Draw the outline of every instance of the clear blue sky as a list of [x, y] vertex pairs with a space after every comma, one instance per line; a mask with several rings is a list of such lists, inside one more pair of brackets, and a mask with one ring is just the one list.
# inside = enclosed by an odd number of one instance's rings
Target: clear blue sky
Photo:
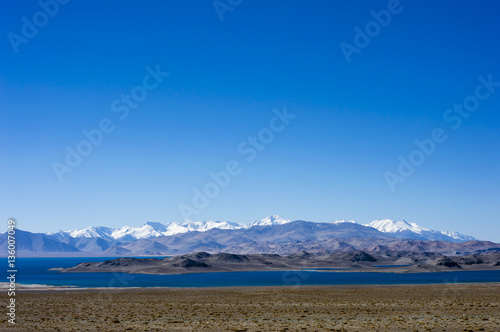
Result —
[[[209, 173], [223, 170], [231, 159], [238, 162], [240, 172], [191, 220], [219, 219], [246, 223], [276, 213], [286, 218], [319, 221], [354, 219], [363, 224], [379, 218], [405, 219], [433, 229], [453, 230], [500, 243], [500, 86], [455, 130], [442, 116], [448, 109], [475, 93], [479, 75], [500, 83], [500, 4], [493, 1], [455, 1], [451, 7], [434, 1], [402, 1], [389, 24], [374, 33], [369, 44], [352, 54], [348, 64], [339, 45], [343, 42], [354, 45], [355, 26], [363, 30], [373, 18], [369, 11], [386, 9], [389, 1], [307, 1], [247, 0], [223, 14], [222, 22], [211, 1], [68, 1], [52, 17], [36, 14], [42, 9], [36, 1], [1, 1], [0, 6], [0, 86], [1, 220], [16, 217], [21, 229], [39, 232], [88, 227], [92, 225], [121, 226], [127, 224], [138, 226], [147, 221], [167, 222], [184, 220], [179, 204], [193, 205], [193, 187], [202, 190], [211, 180]], [[384, 175], [388, 171], [397, 174], [400, 155], [407, 158], [417, 147], [413, 141], [428, 139], [435, 128], [441, 128], [448, 138], [392, 191]], [[71, 173], [64, 173], [60, 182], [53, 169], [53, 162], [65, 163], [67, 145], [74, 149], [85, 137], [81, 131], [95, 129], [107, 117], [115, 127]], [[248, 163], [249, 154], [238, 153], [238, 146], [268, 127], [275, 109], [284, 110], [297, 116]], [[149, 65], [154, 70], [158, 64], [161, 71], [169, 73], [122, 121], [111, 105], [143, 82]], [[23, 38], [24, 16], [31, 25], [35, 18], [41, 27], [22, 42], [12, 43], [13, 34]]]

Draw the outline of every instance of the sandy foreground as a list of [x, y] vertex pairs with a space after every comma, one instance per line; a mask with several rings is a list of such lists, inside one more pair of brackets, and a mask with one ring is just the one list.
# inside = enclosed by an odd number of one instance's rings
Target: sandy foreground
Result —
[[[343, 331], [500, 331], [500, 283], [484, 284], [463, 284], [388, 286], [324, 286], [268, 287], [192, 288], [175, 289], [171, 288], [98, 289], [22, 290], [16, 295], [17, 309], [17, 328], [10, 328], [6, 316], [2, 315], [0, 330], [15, 330], [74, 331], [78, 330], [123, 331]], [[7, 301], [7, 296], [4, 292], [0, 297], [3, 304]]]

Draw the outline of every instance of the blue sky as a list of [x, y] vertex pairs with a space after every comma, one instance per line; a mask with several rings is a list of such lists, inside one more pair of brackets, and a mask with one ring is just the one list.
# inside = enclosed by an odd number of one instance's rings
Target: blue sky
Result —
[[[444, 119], [447, 110], [475, 94], [482, 77], [500, 83], [499, 4], [492, 1], [456, 1], [453, 7], [431, 1], [324, 1], [244, 1], [219, 15], [211, 1], [73, 1], [50, 8], [52, 16], [43, 13], [38, 1], [8, 1], [0, 3], [1, 57], [0, 86], [1, 220], [16, 217], [20, 228], [38, 232], [87, 227], [93, 225], [120, 226], [127, 224], [138, 226], [147, 221], [182, 221], [186, 216], [179, 207], [191, 207], [190, 220], [215, 219], [246, 223], [276, 213], [286, 218], [319, 221], [354, 219], [362, 224], [380, 218], [404, 219], [432, 229], [454, 230], [488, 240], [500, 241], [500, 173], [500, 87], [480, 88], [483, 98], [455, 130], [451, 127], [459, 120]], [[414, 140], [428, 140], [437, 127], [448, 137], [401, 181], [388, 185], [387, 172], [398, 176], [399, 155], [407, 160], [418, 147]], [[97, 129], [103, 119], [112, 127], [72, 171], [57, 175], [53, 164], [64, 165], [68, 149], [88, 148], [83, 131]], [[203, 204], [193, 205], [194, 189], [202, 191], [213, 181], [208, 173], [224, 171], [231, 160], [237, 163], [238, 171]], [[368, 32], [369, 44], [359, 46], [348, 64], [340, 46], [342, 42], [355, 47], [356, 26], [366, 34], [366, 27], [375, 29], [373, 13], [392, 8], [390, 23]], [[296, 116], [269, 140], [270, 121], [283, 110]], [[251, 147], [249, 137], [268, 139], [251, 162], [238, 146]], [[146, 82], [157, 87], [144, 91], [143, 80], [150, 74], [147, 68], [169, 73], [157, 81], [149, 77]], [[132, 93], [147, 92], [141, 101], [129, 108], [121, 98]], [[128, 115], [121, 120], [116, 106], [128, 107]], [[36, 34], [23, 25], [38, 22]]]

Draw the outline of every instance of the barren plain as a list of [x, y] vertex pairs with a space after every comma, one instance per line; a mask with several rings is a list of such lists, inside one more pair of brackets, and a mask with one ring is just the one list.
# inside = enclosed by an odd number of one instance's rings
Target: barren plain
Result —
[[[86, 330], [95, 331], [299, 331], [500, 331], [500, 284], [452, 284], [441, 285], [367, 286], [323, 286], [267, 287], [192, 288], [176, 289], [171, 288], [143, 289], [138, 288], [114, 289], [47, 290], [43, 291], [21, 290], [17, 296], [17, 322], [15, 330], [72, 331]], [[7, 327], [7, 315], [2, 315], [1, 327]], [[0, 294], [1, 300], [4, 304], [8, 295]]]

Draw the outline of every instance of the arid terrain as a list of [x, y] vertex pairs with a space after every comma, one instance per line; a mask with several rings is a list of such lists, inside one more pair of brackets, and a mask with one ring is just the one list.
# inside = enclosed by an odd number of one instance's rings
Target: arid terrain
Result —
[[[446, 285], [368, 286], [235, 287], [229, 288], [173, 289], [55, 290], [44, 291], [24, 290], [17, 295], [17, 330], [72, 331], [82, 330], [117, 331], [338, 331], [500, 331], [500, 284], [448, 284]], [[1, 322], [2, 327], [7, 326], [6, 315]], [[1, 294], [1, 301], [5, 304], [6, 294]]]
[[351, 272], [365, 271], [374, 272], [395, 272], [399, 273], [480, 270], [500, 270], [500, 253], [460, 256], [445, 256], [438, 253], [422, 252], [424, 253], [386, 251], [383, 255], [369, 254], [362, 251], [353, 251], [345, 253], [341, 252], [324, 255], [317, 255], [304, 252], [297, 255], [282, 256], [275, 254], [255, 254], [241, 255], [225, 253], [213, 254], [202, 252], [163, 258], [119, 258], [102, 262], [83, 262], [73, 267], [64, 269], [55, 267], [52, 270], [58, 270], [63, 273], [80, 272], [117, 272], [155, 274], [176, 274], [210, 272], [259, 271], [278, 271], [312, 269], [338, 269], [346, 269]]

